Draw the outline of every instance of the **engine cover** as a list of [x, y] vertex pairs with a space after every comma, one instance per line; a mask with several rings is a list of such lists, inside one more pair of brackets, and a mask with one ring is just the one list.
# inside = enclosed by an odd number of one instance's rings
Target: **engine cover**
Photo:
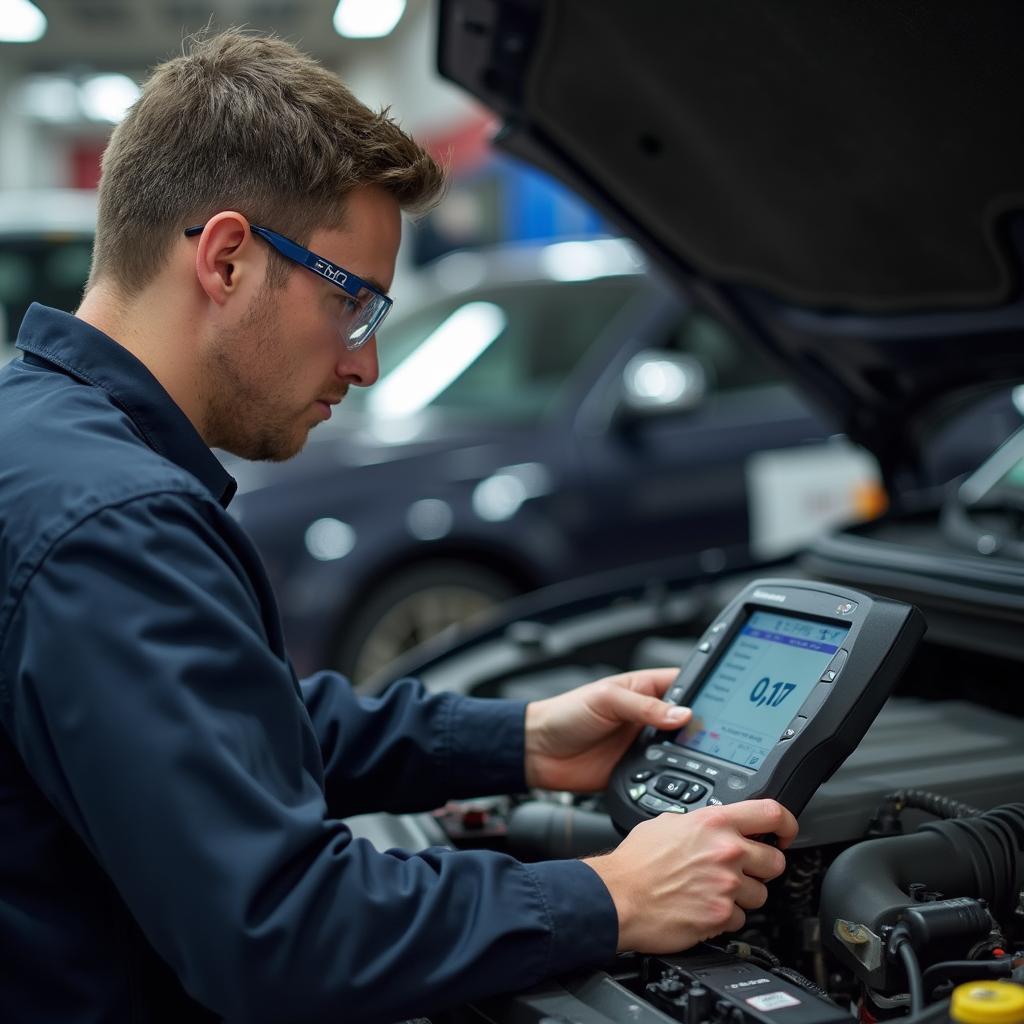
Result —
[[[920, 789], [933, 791], [985, 809], [1024, 798], [1024, 721], [967, 701], [932, 701], [895, 697], [886, 704], [856, 750], [812, 798], [800, 818], [800, 834], [794, 846], [807, 847], [861, 840], [883, 796], [898, 789]], [[927, 818], [907, 809], [904, 813], [906, 832]]]

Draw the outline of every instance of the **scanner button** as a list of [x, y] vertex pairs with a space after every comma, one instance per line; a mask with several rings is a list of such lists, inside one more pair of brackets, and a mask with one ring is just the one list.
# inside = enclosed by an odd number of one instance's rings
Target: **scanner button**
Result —
[[683, 802], [687, 804], [692, 803], [704, 796], [709, 791], [707, 787], [699, 783], [690, 784], [681, 798]]
[[717, 634], [723, 631], [726, 627], [727, 623], [724, 621], [720, 621], [713, 626], [710, 631], [713, 634]]
[[667, 776], [662, 776], [655, 784], [654, 788], [657, 792], [674, 799], [680, 798], [687, 790], [688, 785], [687, 781], [679, 777]]
[[673, 805], [667, 801], [649, 794], [642, 797], [639, 801], [639, 806], [652, 813], [657, 814], [673, 809]]
[[667, 701], [674, 704], [679, 704], [682, 699], [685, 692], [685, 688], [680, 686], [675, 686], [669, 690], [666, 696]]
[[785, 741], [793, 738], [800, 732], [807, 721], [807, 717], [802, 715], [798, 715], [793, 720], [788, 728], [781, 735], [780, 740]]
[[844, 649], [840, 649], [829, 663], [819, 681], [828, 682], [833, 682], [836, 678], [844, 666], [848, 656], [848, 652]]
[[654, 774], [652, 770], [645, 769], [633, 773], [631, 776], [631, 781], [638, 783], [645, 782]]
[[697, 651], [701, 653], [708, 653], [711, 649], [712, 645], [710, 641], [705, 640], [697, 646]]

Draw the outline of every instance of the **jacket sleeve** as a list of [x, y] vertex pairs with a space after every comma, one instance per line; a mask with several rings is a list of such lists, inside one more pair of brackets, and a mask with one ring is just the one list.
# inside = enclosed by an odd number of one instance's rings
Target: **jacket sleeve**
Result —
[[343, 676], [324, 671], [301, 682], [302, 691], [323, 756], [326, 797], [331, 814], [342, 817], [374, 810], [398, 812], [436, 808], [449, 799], [525, 790], [524, 763], [524, 703], [469, 698], [450, 694], [428, 695], [420, 682], [409, 679], [394, 683], [379, 699], [357, 696]]
[[[493, 852], [377, 852], [328, 813], [320, 746], [287, 662], [269, 649], [255, 594], [212, 510], [193, 497], [167, 492], [100, 510], [58, 540], [23, 588], [2, 639], [0, 673], [11, 698], [4, 718], [22, 758], [42, 791], [84, 841], [113, 882], [148, 939], [192, 996], [231, 1022], [392, 1021], [535, 983], [550, 974], [598, 962], [612, 955], [617, 942], [615, 909], [596, 873], [578, 861], [525, 865]], [[425, 702], [427, 718], [452, 722], [435, 730], [441, 741], [458, 727], [459, 701]], [[397, 727], [384, 760], [395, 785], [408, 778], [399, 768], [402, 729]], [[378, 738], [372, 705], [350, 735], [370, 748]], [[384, 707], [410, 707], [427, 700], [406, 686]], [[366, 751], [353, 756], [357, 776], [378, 762]]]

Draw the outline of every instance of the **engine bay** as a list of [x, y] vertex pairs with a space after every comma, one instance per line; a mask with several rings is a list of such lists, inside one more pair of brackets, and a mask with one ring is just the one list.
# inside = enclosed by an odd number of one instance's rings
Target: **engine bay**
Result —
[[[864, 1024], [890, 1018], [947, 1019], [950, 993], [963, 982], [1024, 981], [1024, 701], [1018, 684], [1024, 652], [1015, 623], [994, 616], [983, 642], [963, 644], [945, 609], [930, 608], [925, 587], [914, 593], [930, 629], [861, 743], [806, 805], [785, 874], [769, 886], [769, 903], [749, 915], [743, 930], [671, 957], [623, 955], [603, 970], [551, 981], [540, 988], [458, 1011], [455, 1020], [528, 1021], [682, 1021], [686, 1024], [738, 1024], [751, 1020], [819, 1024], [854, 1016]], [[752, 580], [741, 574], [679, 586], [658, 582], [620, 592], [612, 601], [557, 602], [557, 613], [541, 605], [531, 614], [518, 614], [417, 668], [427, 687], [483, 696], [538, 700], [619, 670], [662, 664], [685, 664], [718, 610]], [[585, 856], [609, 849], [619, 841], [602, 796], [535, 792], [451, 804], [432, 814], [396, 820], [406, 832], [388, 845], [416, 842], [499, 849], [524, 860]], [[843, 577], [841, 561], [830, 560], [831, 540], [799, 562], [772, 568], [779, 575]], [[392, 834], [376, 815], [363, 827], [380, 830]], [[870, 569], [870, 557], [857, 559], [861, 577]], [[867, 533], [865, 549], [885, 542]]]

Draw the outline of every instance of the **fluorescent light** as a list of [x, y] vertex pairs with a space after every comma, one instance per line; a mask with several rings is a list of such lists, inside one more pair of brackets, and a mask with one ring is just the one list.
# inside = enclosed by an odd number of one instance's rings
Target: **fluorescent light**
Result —
[[542, 251], [540, 258], [541, 269], [552, 279], [563, 281], [582, 281], [610, 275], [635, 273], [642, 267], [642, 261], [636, 251], [628, 242], [618, 239], [599, 239], [587, 241], [571, 241], [548, 244]]
[[67, 124], [74, 123], [80, 119], [79, 92], [77, 85], [69, 78], [55, 75], [35, 75], [24, 79], [19, 91], [19, 104], [22, 112], [36, 119], [52, 123]]
[[0, 0], [0, 42], [17, 43], [29, 43], [37, 41], [43, 37], [47, 28], [47, 19], [41, 10], [29, 0]]
[[422, 410], [460, 376], [503, 332], [507, 323], [506, 313], [494, 303], [478, 301], [460, 306], [413, 350], [411, 354], [372, 389], [367, 396], [367, 409], [377, 416], [406, 416]]
[[141, 90], [138, 84], [126, 75], [118, 74], [99, 74], [91, 77], [81, 84], [81, 102], [84, 113], [92, 120], [116, 123], [123, 119], [128, 110], [141, 94]]
[[397, 25], [405, 10], [407, 0], [339, 0], [333, 19], [334, 28], [339, 35], [350, 38], [377, 38], [389, 35]]
[[76, 124], [84, 120], [118, 123], [141, 94], [140, 86], [127, 75], [103, 73], [89, 76], [81, 81], [65, 74], [43, 74], [30, 76], [24, 79], [17, 93], [20, 109], [26, 114], [36, 119], [56, 123]]

